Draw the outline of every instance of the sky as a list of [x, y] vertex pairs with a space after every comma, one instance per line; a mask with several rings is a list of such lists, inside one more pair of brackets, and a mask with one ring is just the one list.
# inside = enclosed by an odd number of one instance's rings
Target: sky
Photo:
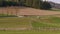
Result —
[[51, 1], [57, 3], [59, 3], [60, 5], [60, 0], [48, 0], [46, 1]]

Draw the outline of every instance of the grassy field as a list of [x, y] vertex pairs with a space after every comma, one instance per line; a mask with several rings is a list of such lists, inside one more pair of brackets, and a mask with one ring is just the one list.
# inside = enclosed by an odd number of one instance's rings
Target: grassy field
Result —
[[[28, 16], [28, 17], [0, 17], [0, 34], [60, 34], [60, 31], [59, 30], [49, 30], [47, 29], [47, 30], [40, 30], [38, 28], [42, 28], [43, 27], [43, 28], [51, 27], [51, 28], [60, 28], [60, 17], [54, 17], [54, 16], [41, 16], [38, 19], [37, 16]], [[20, 30], [20, 28], [28, 28], [26, 30]], [[11, 30], [9, 29], [8, 28], [14, 28]], [[3, 30], [1, 30], [1, 27]], [[7, 28], [7, 30], [4, 29]], [[33, 29], [31, 29], [32, 27]], [[13, 29], [15, 29], [13, 30]], [[29, 30], [30, 29], [30, 30]]]
[[[5, 18], [3, 17], [3, 18], [0, 18], [0, 28], [10, 28], [10, 27], [13, 27], [13, 28], [18, 26], [18, 27], [25, 27], [25, 26], [28, 27], [32, 25], [33, 27], [49, 27], [50, 25], [51, 27], [60, 27], [60, 18], [59, 17], [49, 17], [47, 16], [47, 17], [44, 17], [45, 16], [37, 18], [34, 16], [34, 17], [22, 17], [23, 18], [15, 17], [15, 18], [14, 17], [9, 17], [7, 18], [5, 17]], [[30, 24], [32, 24], [30, 25]], [[7, 26], [7, 25], [9, 25]]]
[[14, 18], [9, 17], [7, 18], [0, 18], [0, 28], [9, 28], [14, 27], [12, 28], [17, 27], [25, 27], [26, 25], [26, 28], [29, 24], [28, 21], [29, 23], [29, 18], [18, 18], [14, 17], [16, 18], [12, 17]]
[[0, 34], [60, 34], [60, 31], [38, 31], [40, 32], [36, 31], [0, 31]]
[[[6, 7], [4, 8], [0, 8], [0, 13], [2, 13], [3, 10], [3, 14], [1, 14], [0, 15], [0, 34], [60, 34], [60, 17], [55, 17], [56, 15], [60, 16], [60, 12], [54, 12], [56, 11], [60, 11], [60, 9], [58, 10], [54, 10], [56, 9], [52, 10], [48, 11], [50, 10], [46, 11], [47, 10], [40, 10], [31, 8], [23, 7], [7, 7], [9, 8]], [[37, 16], [39, 17], [35, 16], [31, 16], [19, 17], [15, 16], [16, 14], [16, 11], [18, 11], [18, 16], [21, 15], [41, 15], [41, 16]], [[42, 16], [43, 15], [55, 15], [53, 16]], [[8, 15], [4, 15], [7, 14], [7, 10], [9, 13]], [[9, 14], [10, 14], [10, 15], [9, 16]], [[3, 16], [2, 17], [2, 15], [3, 15]], [[10, 16], [11, 16], [11, 17], [10, 18]], [[13, 16], [13, 15], [14, 15], [14, 16]]]

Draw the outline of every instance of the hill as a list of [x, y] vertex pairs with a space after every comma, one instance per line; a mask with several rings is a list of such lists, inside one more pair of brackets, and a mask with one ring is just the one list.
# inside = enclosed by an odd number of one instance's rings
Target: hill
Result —
[[4, 8], [0, 8], [0, 14], [4, 14], [13, 15], [21, 16], [22, 14], [22, 16], [27, 15], [25, 16], [32, 15], [40, 15], [38, 16], [43, 15], [57, 15], [58, 14], [59, 16], [60, 12], [59, 11], [57, 12], [58, 11], [53, 11], [43, 10], [31, 8], [25, 7], [2, 7]]

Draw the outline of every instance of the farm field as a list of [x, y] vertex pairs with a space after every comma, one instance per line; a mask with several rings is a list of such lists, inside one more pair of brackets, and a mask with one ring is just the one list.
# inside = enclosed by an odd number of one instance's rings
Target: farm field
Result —
[[[0, 17], [0, 34], [60, 34], [60, 12], [58, 11], [39, 10], [40, 9], [26, 8], [26, 7], [21, 7], [21, 8], [18, 8], [18, 7], [7, 7], [7, 8], [6, 7], [0, 8], [0, 14], [14, 15], [15, 16], [15, 15], [19, 17]], [[20, 16], [20, 15], [23, 15], [23, 17]], [[27, 15], [30, 15], [30, 16], [27, 16]], [[2, 15], [5, 16], [5, 15]], [[8, 8], [10, 8], [8, 9]], [[34, 16], [34, 15], [36, 15]], [[1, 16], [1, 15], [0, 16]], [[32, 16], [31, 16], [32, 15]]]
[[[41, 16], [38, 18], [35, 16], [30, 16], [26, 17], [0, 17], [0, 33], [3, 34], [60, 34], [60, 17], [50, 16]], [[40, 28], [39, 27], [44, 29], [42, 30], [37, 28]], [[51, 29], [56, 29], [54, 30]], [[44, 30], [45, 28], [46, 30]], [[48, 28], [49, 29], [47, 29], [47, 28]], [[58, 28], [59, 28], [59, 29], [58, 30]]]
[[60, 17], [52, 17], [48, 16], [46, 17], [42, 16], [44, 17], [40, 16], [38, 19], [36, 16], [31, 17], [27, 16], [29, 17], [20, 17], [22, 18], [18, 17], [11, 17], [5, 18], [7, 17], [3, 18], [5, 17], [1, 18], [0, 19], [0, 29], [4, 30], [2, 29], [12, 30], [16, 30], [14, 29], [19, 30], [32, 29], [30, 28], [36, 29], [34, 28], [38, 29], [39, 27], [42, 28], [43, 27], [48, 28], [46, 27], [50, 28], [48, 27], [55, 28], [60, 28]]

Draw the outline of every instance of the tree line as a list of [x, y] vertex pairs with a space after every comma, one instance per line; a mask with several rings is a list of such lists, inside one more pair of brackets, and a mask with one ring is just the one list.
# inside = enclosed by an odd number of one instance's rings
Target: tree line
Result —
[[44, 1], [44, 2], [41, 0], [18, 0], [18, 2], [16, 1], [17, 2], [11, 1], [0, 1], [0, 7], [13, 6], [23, 6], [35, 8], [44, 9], [51, 9], [51, 4], [48, 2]]

